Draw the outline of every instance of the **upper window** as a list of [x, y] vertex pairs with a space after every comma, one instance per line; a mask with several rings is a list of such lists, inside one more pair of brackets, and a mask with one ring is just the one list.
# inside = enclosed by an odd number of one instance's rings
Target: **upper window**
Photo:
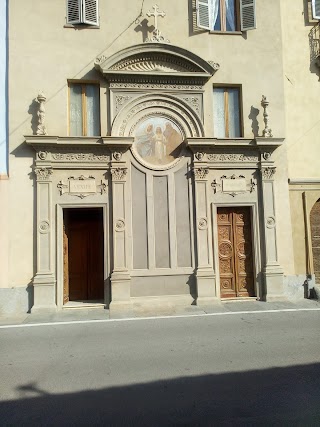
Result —
[[312, 10], [313, 18], [316, 19], [320, 19], [320, 0], [312, 0]]
[[255, 10], [255, 0], [197, 0], [197, 22], [199, 27], [212, 31], [231, 32], [240, 31], [245, 31], [253, 29], [256, 27]]
[[98, 0], [67, 0], [67, 23], [75, 25], [76, 24], [83, 24], [97, 26], [99, 25], [98, 8]]
[[91, 84], [69, 83], [69, 136], [100, 136], [100, 106], [99, 85], [95, 84]]
[[213, 100], [214, 104], [213, 108], [214, 130], [214, 136], [218, 138], [236, 138], [242, 136], [241, 123], [240, 96], [240, 88], [236, 87], [215, 87], [213, 91]]

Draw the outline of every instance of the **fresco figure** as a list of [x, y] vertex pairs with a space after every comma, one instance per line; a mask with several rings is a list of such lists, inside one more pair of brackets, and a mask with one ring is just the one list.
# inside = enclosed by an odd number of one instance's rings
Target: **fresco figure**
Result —
[[146, 128], [144, 133], [143, 133], [139, 135], [139, 140], [138, 151], [142, 158], [149, 157], [153, 156], [153, 139], [154, 135], [153, 124], [149, 124]]
[[150, 164], [159, 165], [165, 165], [170, 163], [179, 156], [179, 152], [180, 146], [183, 140], [183, 137], [177, 126], [173, 123], [169, 121], [164, 117], [158, 117], [150, 117], [140, 122], [135, 131], [135, 138], [133, 146], [140, 157]]
[[156, 129], [155, 135], [153, 136], [154, 146], [154, 154], [156, 159], [161, 163], [163, 162], [166, 156], [166, 145], [167, 141], [164, 135], [160, 126], [159, 125]]

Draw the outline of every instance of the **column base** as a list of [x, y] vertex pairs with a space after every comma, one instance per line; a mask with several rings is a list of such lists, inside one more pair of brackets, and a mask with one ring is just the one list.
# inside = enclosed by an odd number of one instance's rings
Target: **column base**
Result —
[[55, 312], [57, 311], [56, 298], [56, 283], [54, 275], [45, 275], [37, 274], [34, 278], [33, 283], [34, 293], [34, 303], [30, 311], [32, 313], [42, 313]]
[[130, 274], [128, 270], [119, 270], [113, 272], [111, 276], [111, 304], [114, 302], [130, 302], [130, 292], [131, 278]]
[[284, 292], [284, 275], [283, 270], [280, 265], [276, 264], [277, 265], [270, 265], [264, 268], [262, 272], [264, 280], [265, 288], [265, 294], [262, 299], [267, 302], [287, 301], [287, 297]]
[[197, 295], [197, 306], [199, 301], [204, 300], [210, 301], [208, 300], [213, 300], [217, 299], [216, 286], [216, 277], [213, 269], [205, 267], [206, 268], [198, 268], [196, 273]]

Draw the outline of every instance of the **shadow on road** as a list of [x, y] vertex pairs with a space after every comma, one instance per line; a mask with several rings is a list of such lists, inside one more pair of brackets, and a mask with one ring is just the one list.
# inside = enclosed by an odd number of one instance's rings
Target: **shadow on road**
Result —
[[150, 383], [85, 391], [67, 394], [50, 394], [33, 384], [20, 386], [21, 399], [0, 403], [0, 425], [98, 425], [115, 426], [119, 425], [154, 426], [186, 425], [193, 426], [237, 425], [254, 426], [258, 425], [305, 426], [315, 426], [320, 424], [320, 363], [307, 365], [243, 372], [187, 377]]

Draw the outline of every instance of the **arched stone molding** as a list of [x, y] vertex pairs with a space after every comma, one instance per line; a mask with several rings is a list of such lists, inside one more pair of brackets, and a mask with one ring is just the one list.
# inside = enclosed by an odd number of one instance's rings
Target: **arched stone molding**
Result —
[[164, 95], [158, 94], [147, 94], [132, 100], [123, 108], [113, 122], [111, 134], [113, 136], [133, 136], [136, 125], [142, 120], [148, 116], [155, 115], [166, 117], [176, 123], [180, 128], [185, 137], [204, 137], [204, 128], [199, 117], [194, 112], [187, 103], [169, 94]]
[[96, 69], [106, 76], [115, 74], [120, 75], [132, 75], [137, 74], [141, 76], [146, 74], [159, 75], [165, 74], [170, 75], [190, 77], [210, 78], [219, 68], [219, 64], [212, 62], [208, 62], [191, 52], [177, 46], [159, 43], [145, 43], [139, 45], [131, 46], [116, 53], [109, 58], [102, 56], [96, 59], [95, 64]]

